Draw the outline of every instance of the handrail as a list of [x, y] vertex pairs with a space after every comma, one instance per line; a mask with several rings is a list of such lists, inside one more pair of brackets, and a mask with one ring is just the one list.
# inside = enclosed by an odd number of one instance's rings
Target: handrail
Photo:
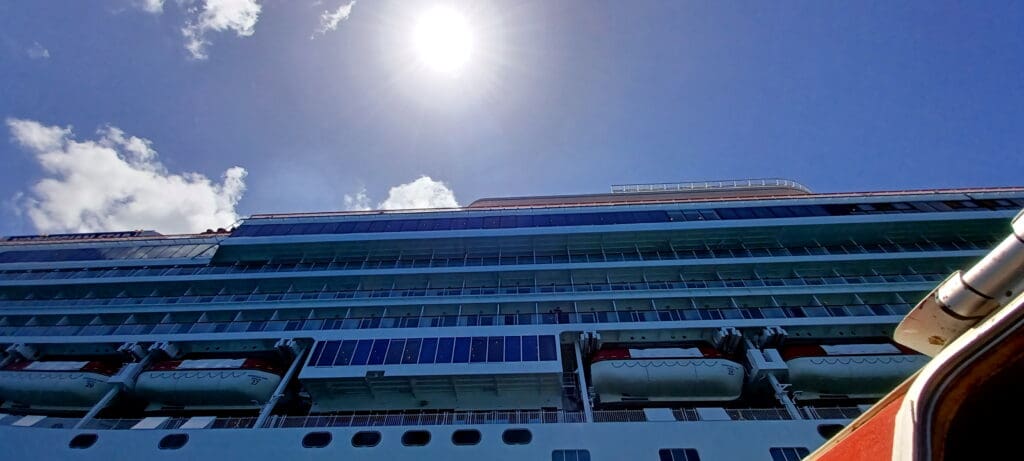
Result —
[[611, 186], [611, 194], [658, 192], [721, 190], [732, 190], [776, 187], [796, 189], [808, 193], [812, 193], [811, 189], [804, 185], [792, 180], [781, 178], [766, 178], [762, 179], [745, 179], [729, 180], [662, 183], [620, 184]]

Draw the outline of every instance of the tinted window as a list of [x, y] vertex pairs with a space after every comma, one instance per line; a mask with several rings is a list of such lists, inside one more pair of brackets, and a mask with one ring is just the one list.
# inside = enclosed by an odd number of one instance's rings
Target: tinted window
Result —
[[436, 354], [438, 343], [438, 338], [427, 338], [423, 339], [418, 360], [418, 363], [434, 363], [434, 359]]
[[529, 361], [538, 361], [538, 344], [536, 336], [522, 336], [522, 361], [526, 362]]
[[431, 438], [430, 432], [422, 430], [415, 430], [411, 431], [408, 431], [403, 434], [401, 441], [404, 446], [424, 446], [428, 444]]
[[69, 443], [69, 447], [73, 449], [85, 449], [90, 447], [95, 444], [98, 439], [98, 434], [77, 434]]
[[507, 336], [505, 339], [505, 361], [510, 362], [517, 362], [521, 360], [521, 338], [518, 336]]
[[354, 434], [351, 440], [352, 447], [373, 447], [379, 444], [381, 440], [381, 433], [374, 431], [361, 431]]
[[312, 432], [305, 435], [302, 440], [302, 446], [308, 448], [322, 448], [327, 446], [331, 442], [332, 438], [331, 434], [328, 432]]
[[367, 364], [372, 365], [379, 365], [384, 363], [385, 357], [387, 352], [389, 340], [383, 339], [379, 340], [375, 340], [372, 347]]
[[486, 361], [487, 357], [487, 337], [473, 337], [471, 344], [470, 362], [478, 363]]
[[344, 366], [349, 365], [358, 342], [354, 340], [344, 340], [341, 344], [338, 354], [334, 361], [334, 366]]
[[352, 365], [366, 365], [373, 345], [373, 340], [359, 340], [351, 362]]
[[465, 337], [456, 338], [455, 345], [455, 351], [453, 357], [453, 363], [465, 363], [469, 362], [471, 338]]
[[539, 356], [541, 361], [547, 361], [556, 360], [557, 356], [556, 349], [556, 342], [554, 336], [540, 336], [540, 352]]
[[522, 445], [529, 444], [532, 440], [532, 433], [526, 429], [508, 429], [503, 432], [502, 439], [505, 444], [514, 445]]
[[471, 445], [475, 445], [479, 443], [481, 439], [481, 434], [478, 430], [468, 429], [456, 430], [452, 435], [452, 444], [462, 446]]
[[188, 434], [171, 434], [165, 436], [159, 441], [158, 448], [162, 450], [168, 450], [179, 449], [185, 445], [188, 441]]
[[390, 346], [386, 355], [385, 364], [397, 364], [401, 363], [404, 351], [406, 340], [402, 339], [392, 339], [390, 342]]
[[319, 359], [316, 366], [331, 366], [340, 347], [340, 341], [329, 341], [325, 346], [324, 350]]
[[438, 348], [435, 363], [451, 363], [453, 358], [453, 350], [455, 342], [455, 338], [440, 338], [438, 341]]

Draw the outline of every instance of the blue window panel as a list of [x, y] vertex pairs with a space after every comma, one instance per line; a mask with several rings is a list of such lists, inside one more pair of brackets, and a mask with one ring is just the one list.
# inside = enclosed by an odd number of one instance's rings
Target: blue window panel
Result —
[[505, 336], [505, 347], [504, 360], [507, 362], [519, 362], [522, 356], [521, 351], [521, 338], [518, 336]]
[[353, 233], [356, 223], [352, 222], [342, 222], [337, 224], [336, 233]]
[[469, 363], [471, 338], [467, 337], [461, 337], [456, 339], [455, 344], [455, 351], [453, 355], [452, 363]]
[[392, 339], [390, 342], [390, 346], [386, 355], [385, 364], [401, 364], [406, 341], [405, 339]]
[[349, 365], [358, 341], [354, 340], [344, 340], [341, 344], [338, 354], [334, 361], [334, 366], [345, 366]]
[[701, 461], [697, 450], [690, 448], [674, 448], [672, 449], [659, 449], [659, 461]]
[[418, 363], [425, 364], [434, 363], [435, 356], [438, 348], [438, 338], [423, 338], [419, 354]]
[[433, 219], [433, 226], [432, 230], [450, 230], [452, 224], [451, 219]]
[[353, 233], [363, 233], [368, 232], [371, 222], [369, 221], [360, 221], [355, 223], [354, 222]]
[[401, 364], [415, 364], [418, 362], [419, 354], [422, 342], [422, 339], [408, 339], [406, 342], [405, 350], [403, 354]]
[[315, 366], [324, 349], [326, 342], [321, 341], [316, 344], [313, 351], [307, 363], [310, 366]]
[[323, 351], [318, 360], [316, 366], [332, 366], [336, 355], [340, 347], [340, 341], [329, 341], [325, 346]]
[[488, 217], [484, 217], [483, 224], [483, 229], [494, 229], [500, 227], [500, 217], [496, 216], [490, 216]]
[[389, 340], [385, 339], [379, 339], [374, 341], [367, 364], [372, 365], [379, 365], [384, 363], [388, 347]]
[[575, 450], [552, 450], [552, 461], [590, 461], [590, 454], [588, 450], [579, 449]]
[[325, 234], [333, 234], [337, 233], [337, 230], [339, 226], [339, 223], [324, 223], [320, 233]]
[[373, 233], [382, 232], [384, 231], [387, 225], [388, 221], [371, 221], [367, 232]]
[[484, 221], [482, 217], [473, 217], [471, 218], [467, 218], [466, 223], [466, 229], [479, 229], [483, 228], [483, 223]]
[[537, 336], [528, 335], [530, 336], [522, 336], [522, 362], [532, 362], [538, 360], [538, 343]]
[[350, 365], [366, 365], [370, 355], [374, 340], [359, 340]]
[[435, 363], [452, 363], [453, 357], [453, 350], [455, 343], [455, 338], [439, 338], [438, 343]]
[[774, 447], [769, 449], [772, 461], [799, 461], [809, 455], [809, 449], [802, 447]]
[[552, 361], [557, 359], [556, 342], [554, 336], [547, 335], [549, 336], [540, 336], [539, 341], [540, 339], [539, 349], [540, 351], [539, 356], [541, 361]]
[[470, 362], [473, 363], [486, 362], [487, 358], [487, 337], [473, 337], [471, 343]]
[[499, 336], [497, 337], [488, 337], [487, 362], [504, 362], [504, 337]]

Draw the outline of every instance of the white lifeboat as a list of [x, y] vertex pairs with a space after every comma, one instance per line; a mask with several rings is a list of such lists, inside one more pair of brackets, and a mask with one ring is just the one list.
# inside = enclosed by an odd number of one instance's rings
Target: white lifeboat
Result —
[[702, 345], [682, 348], [606, 349], [597, 352], [591, 362], [591, 376], [595, 391], [602, 403], [651, 402], [729, 401], [739, 398], [742, 392], [745, 372], [741, 365], [725, 357], [712, 347]]
[[0, 370], [0, 400], [4, 401], [6, 406], [27, 406], [39, 409], [88, 409], [100, 400], [114, 386], [107, 381], [121, 369], [122, 363], [114, 361], [85, 361], [22, 361], [11, 364]]
[[138, 375], [135, 386], [135, 393], [151, 402], [150, 409], [157, 409], [169, 407], [193, 409], [197, 408], [240, 409], [256, 408], [268, 400], [282, 379], [283, 371], [279, 365], [271, 361], [255, 358], [219, 358], [215, 359], [175, 360], [156, 362]]
[[800, 345], [786, 346], [779, 350], [789, 369], [789, 381], [795, 397], [800, 400], [811, 400], [825, 398], [877, 398], [883, 396], [929, 361], [927, 357], [890, 343], [870, 344]]

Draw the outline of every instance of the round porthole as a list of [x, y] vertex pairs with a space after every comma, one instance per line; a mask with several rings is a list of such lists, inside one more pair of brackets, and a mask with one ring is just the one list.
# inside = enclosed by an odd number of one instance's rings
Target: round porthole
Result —
[[452, 435], [452, 442], [454, 445], [461, 446], [476, 445], [480, 443], [481, 439], [481, 434], [478, 430], [472, 429], [466, 429], [462, 430], [456, 430]]
[[402, 437], [401, 442], [404, 446], [424, 446], [428, 444], [431, 438], [430, 432], [422, 430], [414, 430], [405, 432]]
[[532, 440], [532, 433], [527, 429], [508, 429], [502, 433], [502, 439], [505, 444], [512, 445], [524, 445], [529, 444]]
[[826, 439], [830, 439], [845, 427], [841, 424], [822, 424], [817, 426], [817, 431], [822, 437]]
[[302, 446], [306, 448], [323, 448], [330, 444], [332, 440], [332, 435], [328, 432], [310, 432], [303, 437], [302, 442]]
[[179, 434], [171, 434], [163, 437], [158, 444], [158, 448], [162, 450], [174, 450], [182, 448], [188, 441], [188, 435], [183, 433]]
[[381, 440], [381, 433], [374, 431], [361, 431], [353, 435], [351, 442], [353, 447], [373, 447], [379, 444]]
[[69, 447], [73, 449], [85, 449], [90, 447], [95, 444], [98, 439], [98, 434], [77, 434], [69, 443]]

